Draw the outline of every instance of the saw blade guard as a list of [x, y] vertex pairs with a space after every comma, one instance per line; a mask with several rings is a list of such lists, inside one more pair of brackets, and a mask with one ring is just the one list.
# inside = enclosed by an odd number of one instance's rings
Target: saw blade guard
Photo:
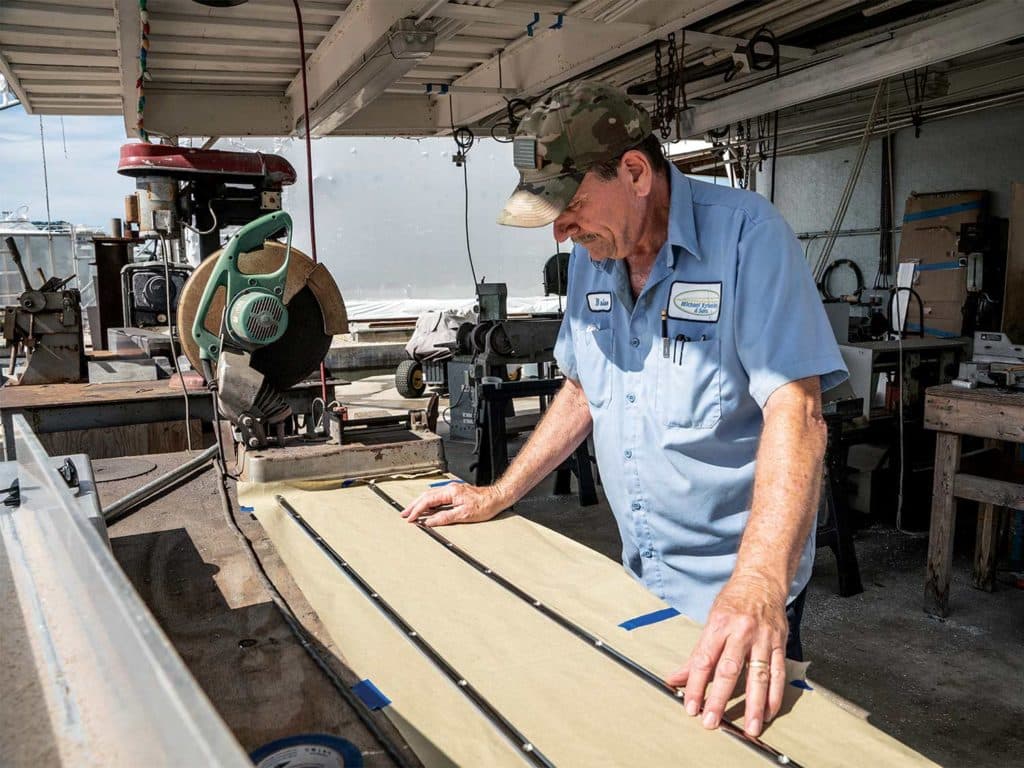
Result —
[[[219, 287], [225, 287], [227, 306], [231, 309], [225, 314], [222, 333], [238, 342], [241, 346], [250, 348], [271, 343], [282, 336], [287, 325], [287, 311], [284, 304], [284, 291], [291, 253], [292, 220], [289, 214], [282, 210], [253, 221], [240, 229], [230, 240], [219, 257], [212, 276], [206, 285], [193, 322], [192, 334], [198, 346], [200, 359], [208, 362], [216, 360], [220, 351], [220, 338], [206, 327], [204, 321]], [[278, 269], [268, 274], [248, 274], [241, 272], [238, 266], [239, 255], [262, 248], [266, 240], [281, 232], [286, 231], [287, 239], [284, 261]]]

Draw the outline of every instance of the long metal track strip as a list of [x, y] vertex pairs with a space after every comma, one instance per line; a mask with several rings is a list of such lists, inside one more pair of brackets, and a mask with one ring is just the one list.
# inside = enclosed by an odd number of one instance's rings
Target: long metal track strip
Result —
[[542, 753], [474, 687], [455, 669], [410, 625], [395, 610], [356, 570], [336, 552], [283, 496], [275, 495], [276, 502], [299, 526], [313, 540], [317, 546], [384, 615], [463, 693], [522, 754], [530, 763], [545, 768], [554, 768], [554, 764]]
[[[587, 630], [543, 603], [459, 547], [434, 528], [419, 524], [419, 528], [460, 558], [575, 636], [591, 645], [610, 658], [662, 692], [683, 704], [682, 694], [658, 676]], [[722, 718], [720, 725], [721, 730], [776, 764], [797, 768], [803, 768], [800, 764], [759, 738], [750, 735], [732, 721]], [[368, 484], [373, 492], [395, 509], [401, 512], [405, 507], [373, 481]]]

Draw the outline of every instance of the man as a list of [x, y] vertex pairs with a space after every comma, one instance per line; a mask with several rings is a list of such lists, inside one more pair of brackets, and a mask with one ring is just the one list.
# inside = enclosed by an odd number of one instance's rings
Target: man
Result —
[[558, 88], [531, 109], [516, 131], [513, 157], [522, 179], [498, 221], [513, 226], [553, 225], [556, 240], [573, 239], [567, 307], [554, 354], [567, 382], [505, 475], [492, 486], [449, 485], [423, 495], [402, 514], [430, 525], [488, 520], [513, 504], [560, 464], [592, 430], [604, 489], [622, 535], [624, 566], [655, 594], [705, 626], [696, 648], [667, 682], [685, 689], [685, 708], [708, 728], [716, 728], [743, 669], [747, 667], [745, 729], [756, 736], [780, 708], [785, 682], [784, 654], [800, 659], [799, 622], [814, 555], [814, 529], [826, 436], [819, 395], [846, 378], [845, 369], [798, 242], [777, 211], [760, 195], [689, 180], [665, 161], [646, 112], [617, 89], [589, 81]]

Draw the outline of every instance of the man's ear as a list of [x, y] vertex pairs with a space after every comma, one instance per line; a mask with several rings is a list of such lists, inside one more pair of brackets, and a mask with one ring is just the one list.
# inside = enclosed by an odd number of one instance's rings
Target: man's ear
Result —
[[650, 194], [653, 183], [654, 173], [650, 161], [644, 153], [636, 149], [625, 152], [622, 158], [622, 166], [625, 171], [636, 194], [640, 197], [645, 197]]

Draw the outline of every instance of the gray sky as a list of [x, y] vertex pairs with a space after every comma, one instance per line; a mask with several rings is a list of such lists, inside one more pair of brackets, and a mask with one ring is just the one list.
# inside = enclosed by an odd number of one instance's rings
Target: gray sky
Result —
[[[313, 163], [319, 257], [329, 266], [346, 298], [456, 298], [472, 296], [473, 289], [465, 247], [463, 173], [450, 159], [454, 145], [450, 139], [332, 138], [313, 141]], [[125, 139], [120, 117], [64, 117], [43, 117], [52, 219], [106, 228], [110, 218], [123, 214], [123, 197], [134, 190], [133, 181], [116, 173], [119, 148]], [[556, 251], [550, 228], [527, 230], [499, 226], [494, 222], [506, 197], [515, 186], [517, 175], [511, 161], [511, 147], [480, 138], [469, 152], [470, 239], [478, 278], [509, 283], [509, 295], [540, 296], [543, 262]], [[12, 211], [25, 204], [32, 220], [46, 220], [38, 117], [28, 116], [18, 107], [0, 112], [0, 211]], [[284, 154], [298, 171], [299, 183], [285, 191], [284, 206], [296, 221], [295, 245], [309, 252], [303, 143], [292, 140], [221, 140], [217, 149], [256, 149]]]

